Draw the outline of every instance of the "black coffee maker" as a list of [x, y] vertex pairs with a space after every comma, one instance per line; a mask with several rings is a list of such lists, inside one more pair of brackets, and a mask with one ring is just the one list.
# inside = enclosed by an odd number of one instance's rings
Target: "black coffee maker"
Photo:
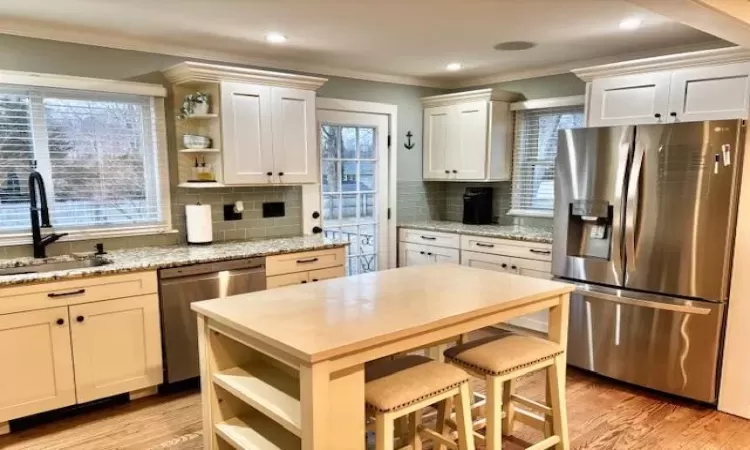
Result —
[[493, 187], [466, 187], [463, 199], [464, 203], [463, 214], [463, 224], [491, 224], [493, 215], [492, 209], [493, 199]]

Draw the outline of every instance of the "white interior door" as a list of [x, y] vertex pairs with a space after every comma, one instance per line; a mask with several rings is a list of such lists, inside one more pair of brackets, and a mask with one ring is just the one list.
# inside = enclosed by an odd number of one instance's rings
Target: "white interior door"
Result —
[[339, 111], [319, 110], [317, 114], [320, 142], [321, 168], [322, 226], [325, 237], [344, 238], [350, 242], [347, 252], [347, 275], [355, 275], [388, 268], [388, 185], [389, 175], [388, 144], [388, 116], [384, 115]]

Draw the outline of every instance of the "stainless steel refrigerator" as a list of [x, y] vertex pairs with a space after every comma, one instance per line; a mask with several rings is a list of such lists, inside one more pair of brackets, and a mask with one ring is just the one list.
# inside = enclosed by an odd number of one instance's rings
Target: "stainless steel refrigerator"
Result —
[[620, 380], [713, 404], [717, 397], [719, 363], [729, 286], [741, 166], [745, 136], [744, 121], [727, 120], [673, 124], [560, 130], [555, 180], [553, 275], [578, 284], [571, 301], [568, 363]]

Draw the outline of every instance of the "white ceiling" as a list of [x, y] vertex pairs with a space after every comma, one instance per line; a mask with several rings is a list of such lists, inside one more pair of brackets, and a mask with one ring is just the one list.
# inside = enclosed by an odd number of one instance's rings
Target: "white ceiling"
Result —
[[[712, 36], [672, 21], [622, 0], [238, 0], [20, 0], [0, 2], [0, 32], [198, 58], [205, 58], [277, 68], [395, 82], [441, 86], [461, 86], [565, 72], [574, 67], [725, 45]], [[539, 44], [535, 49], [519, 52], [499, 52], [492, 49], [495, 44], [510, 40], [529, 40]], [[629, 16], [643, 18], [643, 26], [635, 31], [620, 31], [618, 23]], [[263, 40], [268, 31], [280, 31], [289, 37], [287, 44], [271, 46]], [[445, 72], [445, 64], [453, 61], [461, 61], [466, 69], [455, 73]]]

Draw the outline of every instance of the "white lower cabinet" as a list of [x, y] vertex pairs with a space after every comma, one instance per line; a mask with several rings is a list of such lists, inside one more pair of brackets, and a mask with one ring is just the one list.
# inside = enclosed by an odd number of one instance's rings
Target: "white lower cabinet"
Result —
[[41, 284], [14, 286], [0, 289], [0, 296], [4, 301], [0, 314], [0, 361], [4, 362], [0, 375], [0, 425], [10, 420], [62, 407], [157, 386], [163, 381], [159, 306], [155, 271], [131, 274], [77, 279]]
[[429, 264], [446, 263], [459, 264], [460, 258], [459, 251], [455, 249], [416, 244], [405, 242], [400, 242], [399, 263], [399, 267], [415, 266]]
[[162, 360], [158, 300], [155, 295], [149, 295], [70, 306], [71, 334], [75, 372], [77, 402], [82, 403], [126, 392], [130, 392], [156, 385], [162, 382]]
[[3, 367], [0, 371], [0, 423], [16, 418], [75, 404], [76, 397], [67, 306], [40, 310], [0, 315], [0, 359], [3, 363]]

